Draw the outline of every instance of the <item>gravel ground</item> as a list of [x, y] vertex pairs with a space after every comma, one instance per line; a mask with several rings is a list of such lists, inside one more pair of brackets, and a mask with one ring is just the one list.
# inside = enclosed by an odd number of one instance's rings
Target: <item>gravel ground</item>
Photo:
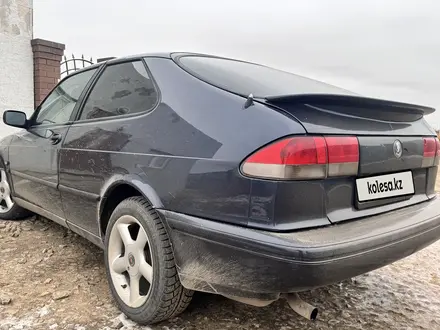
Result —
[[440, 329], [440, 241], [410, 257], [378, 270], [338, 284], [304, 293], [301, 297], [320, 308], [320, 313], [316, 322], [310, 322], [301, 318], [288, 308], [286, 301], [280, 300], [265, 308], [251, 307], [216, 295], [197, 294], [186, 312], [174, 319], [151, 327], [137, 327], [122, 317], [110, 297], [103, 262], [103, 253], [91, 243], [56, 224], [44, 219], [33, 218], [23, 222], [0, 222], [0, 330], [13, 329], [69, 329], [74, 330], [97, 329], [151, 329], [155, 330], [224, 329], [375, 329]]

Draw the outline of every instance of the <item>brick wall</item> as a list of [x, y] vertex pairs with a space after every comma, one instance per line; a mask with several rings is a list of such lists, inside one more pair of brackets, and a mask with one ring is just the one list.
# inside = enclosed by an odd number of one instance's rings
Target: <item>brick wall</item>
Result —
[[64, 55], [65, 45], [41, 39], [35, 39], [31, 41], [34, 60], [34, 94], [35, 108], [42, 102], [49, 92], [53, 89], [60, 79], [60, 64], [62, 60], [62, 56]]

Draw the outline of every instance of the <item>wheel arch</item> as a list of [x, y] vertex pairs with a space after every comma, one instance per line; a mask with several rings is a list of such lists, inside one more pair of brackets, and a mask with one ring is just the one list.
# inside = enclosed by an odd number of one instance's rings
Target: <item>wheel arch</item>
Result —
[[143, 196], [155, 209], [159, 208], [163, 208], [162, 202], [152, 186], [140, 179], [140, 177], [128, 175], [124, 176], [113, 177], [112, 179], [108, 180], [102, 190], [101, 197], [98, 206], [98, 212], [97, 216], [99, 227], [100, 235], [102, 239], [104, 238], [107, 226], [112, 213], [118, 204], [127, 198], [135, 196]]

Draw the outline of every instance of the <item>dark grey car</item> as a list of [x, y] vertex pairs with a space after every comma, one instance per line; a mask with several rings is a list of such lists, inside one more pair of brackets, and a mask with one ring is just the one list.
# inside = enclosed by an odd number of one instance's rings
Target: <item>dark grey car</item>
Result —
[[105, 261], [112, 294], [123, 312], [139, 323], [157, 322], [181, 313], [189, 304], [194, 290], [214, 293], [259, 306], [270, 304], [285, 293], [293, 308], [299, 306], [294, 293], [329, 284], [367, 272], [410, 255], [440, 238], [440, 202], [434, 191], [440, 147], [436, 136], [423, 117], [435, 110], [428, 107], [361, 97], [347, 91], [295, 75], [255, 64], [204, 55], [176, 53], [143, 55], [111, 60], [77, 72], [63, 79], [28, 120], [23, 112], [8, 111], [3, 114], [5, 123], [23, 130], [0, 141], [0, 219], [21, 219], [33, 211], [67, 227], [105, 249]]

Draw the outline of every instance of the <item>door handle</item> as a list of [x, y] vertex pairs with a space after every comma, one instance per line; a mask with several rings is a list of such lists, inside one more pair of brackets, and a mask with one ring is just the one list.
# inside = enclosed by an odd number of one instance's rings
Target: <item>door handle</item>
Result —
[[62, 139], [62, 135], [57, 133], [55, 133], [50, 137], [50, 141], [51, 140], [53, 145], [55, 145], [59, 143]]

